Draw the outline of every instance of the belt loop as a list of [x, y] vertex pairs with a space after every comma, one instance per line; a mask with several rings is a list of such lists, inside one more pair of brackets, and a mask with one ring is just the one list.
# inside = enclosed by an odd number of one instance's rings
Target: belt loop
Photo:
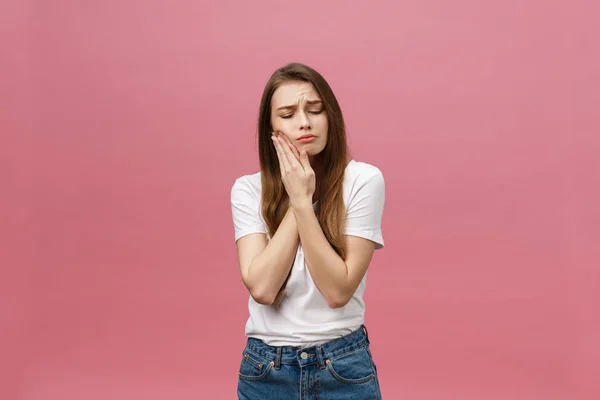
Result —
[[277, 348], [277, 353], [275, 363], [275, 369], [278, 370], [279, 370], [281, 366], [282, 348], [283, 347], [279, 346]]
[[371, 344], [370, 343], [368, 333], [368, 331], [365, 325], [363, 323], [362, 327], [366, 338], [367, 343]]
[[317, 359], [320, 369], [324, 369], [325, 368], [325, 364], [323, 360], [323, 351], [321, 345], [317, 345], [319, 346], [316, 346]]

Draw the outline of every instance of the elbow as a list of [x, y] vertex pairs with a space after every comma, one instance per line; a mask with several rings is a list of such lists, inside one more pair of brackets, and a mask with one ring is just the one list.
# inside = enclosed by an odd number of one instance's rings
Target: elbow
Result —
[[352, 296], [348, 296], [347, 294], [338, 292], [336, 293], [332, 293], [327, 296], [326, 297], [326, 301], [329, 308], [334, 309], [339, 309], [344, 307], [349, 303]]
[[256, 282], [246, 277], [242, 277], [242, 280], [253, 300], [259, 304], [264, 305], [272, 305], [275, 301], [277, 293], [272, 293], [273, 291], [262, 281]]
[[274, 296], [264, 295], [255, 295], [253, 294], [252, 296], [254, 300], [258, 303], [262, 305], [272, 305], [274, 302], [275, 298]]
[[253, 299], [258, 303], [262, 305], [271, 305], [275, 302], [276, 294], [274, 294], [264, 290], [251, 290], [250, 293]]

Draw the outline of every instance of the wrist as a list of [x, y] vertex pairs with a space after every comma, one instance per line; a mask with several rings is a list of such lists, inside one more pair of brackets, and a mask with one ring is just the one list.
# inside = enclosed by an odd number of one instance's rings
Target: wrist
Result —
[[309, 211], [312, 212], [314, 211], [313, 206], [311, 199], [303, 199], [305, 200], [296, 201], [294, 202], [290, 201], [290, 210], [295, 214]]
[[295, 217], [291, 204], [290, 204], [285, 214], [284, 218], [293, 218]]

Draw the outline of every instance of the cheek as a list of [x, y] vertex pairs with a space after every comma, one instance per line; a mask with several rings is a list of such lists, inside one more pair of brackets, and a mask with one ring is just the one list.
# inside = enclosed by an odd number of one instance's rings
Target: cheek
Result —
[[271, 126], [273, 131], [281, 131], [285, 130], [285, 125], [280, 118], [273, 118], [271, 121]]
[[319, 116], [319, 118], [315, 119], [313, 123], [313, 126], [321, 131], [327, 131], [328, 129], [328, 120], [326, 116]]

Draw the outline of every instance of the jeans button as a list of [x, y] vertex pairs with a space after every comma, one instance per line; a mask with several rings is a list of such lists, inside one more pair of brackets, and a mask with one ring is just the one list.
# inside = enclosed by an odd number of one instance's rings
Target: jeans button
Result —
[[307, 353], [306, 352], [302, 352], [300, 356], [301, 356], [302, 359], [307, 359], [308, 357]]

